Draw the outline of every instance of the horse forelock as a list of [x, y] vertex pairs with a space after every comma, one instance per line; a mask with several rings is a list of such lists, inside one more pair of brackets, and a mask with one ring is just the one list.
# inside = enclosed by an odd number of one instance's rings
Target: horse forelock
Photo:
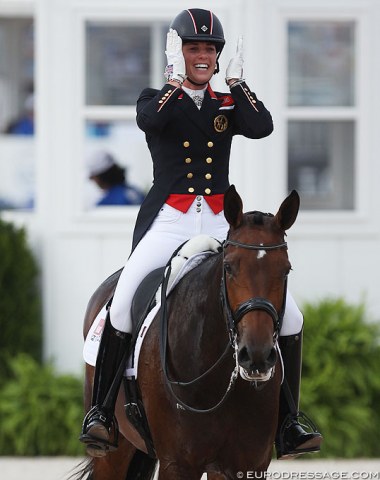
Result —
[[250, 211], [252, 212], [247, 212], [245, 216], [249, 223], [255, 225], [263, 225], [266, 218], [272, 218], [274, 214], [269, 213], [265, 213], [258, 211]]
[[[264, 226], [267, 219], [271, 219], [274, 218], [274, 215], [270, 213], [266, 213], [259, 211], [250, 211], [245, 213], [244, 212], [243, 220], [242, 224], [238, 227], [237, 228], [236, 230], [240, 230], [242, 228], [247, 227], [260, 226]], [[229, 237], [232, 230], [230, 227], [227, 237]]]

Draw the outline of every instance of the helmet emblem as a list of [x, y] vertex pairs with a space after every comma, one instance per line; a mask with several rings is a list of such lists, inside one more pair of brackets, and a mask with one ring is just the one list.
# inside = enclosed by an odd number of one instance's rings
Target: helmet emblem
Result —
[[205, 32], [209, 29], [208, 28], [206, 25], [203, 25], [201, 28], [202, 31]]

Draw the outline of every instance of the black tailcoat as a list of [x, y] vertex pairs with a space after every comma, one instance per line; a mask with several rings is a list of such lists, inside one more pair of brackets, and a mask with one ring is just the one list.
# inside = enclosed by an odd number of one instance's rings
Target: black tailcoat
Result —
[[176, 193], [187, 194], [210, 195], [224, 193], [229, 185], [229, 163], [231, 144], [234, 134], [256, 139], [267, 136], [274, 130], [271, 115], [264, 105], [246, 85], [242, 83], [231, 88], [231, 93], [214, 92], [208, 85], [200, 111], [192, 100], [182, 89], [166, 84], [161, 91], [150, 88], [143, 90], [137, 102], [137, 125], [144, 131], [153, 162], [153, 185], [141, 206], [137, 219], [133, 237], [133, 250], [150, 226], [169, 194]]

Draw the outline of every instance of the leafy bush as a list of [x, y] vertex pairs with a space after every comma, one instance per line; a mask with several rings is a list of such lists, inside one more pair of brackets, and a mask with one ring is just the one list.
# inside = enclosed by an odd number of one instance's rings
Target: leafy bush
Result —
[[363, 305], [355, 306], [349, 305], [340, 299], [334, 300], [327, 299], [316, 305], [306, 304], [303, 309], [305, 320], [301, 408], [311, 416], [318, 426], [324, 437], [321, 456], [346, 458], [363, 457], [378, 457], [380, 453], [378, 436], [380, 428], [380, 324], [367, 323], [365, 319], [365, 310]]
[[83, 418], [82, 381], [69, 375], [56, 375], [50, 365], [41, 366], [32, 358], [25, 354], [20, 354], [11, 361], [11, 369], [13, 376], [0, 391], [0, 451], [2, 455], [83, 455], [84, 451], [78, 439], [81, 423]]
[[15, 355], [19, 352], [27, 352], [36, 360], [41, 360], [42, 344], [42, 326], [40, 294], [38, 286], [38, 270], [36, 262], [27, 244], [25, 232], [23, 229], [18, 229], [11, 224], [0, 220], [0, 332], [0, 385], [8, 378], [10, 373], [7, 368], [8, 358]]

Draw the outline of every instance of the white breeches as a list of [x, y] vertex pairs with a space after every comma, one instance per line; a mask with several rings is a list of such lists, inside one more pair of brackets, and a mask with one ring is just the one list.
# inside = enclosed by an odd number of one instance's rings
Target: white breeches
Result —
[[[157, 268], [164, 266], [168, 261], [175, 250], [188, 239], [200, 234], [206, 234], [220, 241], [225, 240], [229, 226], [222, 212], [216, 215], [212, 211], [202, 196], [196, 198], [187, 213], [183, 213], [166, 204], [162, 207], [154, 221], [129, 258], [119, 278], [110, 310], [110, 320], [115, 329], [125, 332], [131, 332], [132, 328], [130, 311], [133, 297], [139, 285], [146, 275]], [[303, 317], [291, 295], [288, 290], [285, 313], [281, 335], [292, 335], [300, 332], [303, 324]]]

